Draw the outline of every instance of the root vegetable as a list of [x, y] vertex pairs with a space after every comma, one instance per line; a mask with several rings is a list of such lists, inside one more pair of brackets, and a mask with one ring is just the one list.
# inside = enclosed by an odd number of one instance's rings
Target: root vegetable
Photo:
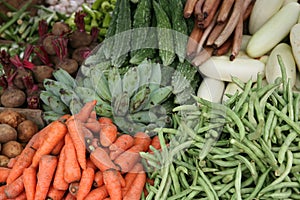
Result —
[[0, 155], [0, 167], [7, 167], [8, 161], [9, 163], [9, 158], [8, 157], [4, 155]]
[[23, 150], [23, 148], [22, 144], [16, 141], [11, 141], [4, 143], [2, 149], [2, 155], [4, 155], [8, 157], [9, 158], [13, 158], [21, 154], [22, 150]]
[[70, 29], [69, 25], [63, 22], [55, 22], [52, 27], [52, 34], [58, 36], [62, 35], [66, 33], [70, 32], [71, 29]]
[[14, 74], [8, 76], [7, 79], [7, 81], [8, 87], [6, 88], [1, 96], [1, 103], [4, 107], [8, 107], [13, 108], [22, 106], [25, 103], [26, 99], [26, 94], [21, 90], [16, 87], [13, 82], [14, 79], [17, 74], [17, 72], [12, 73]]
[[76, 12], [75, 17], [75, 21], [77, 29], [73, 32], [70, 35], [70, 43], [71, 47], [76, 48], [83, 46], [87, 46], [91, 43], [93, 39], [92, 35], [88, 34], [85, 30], [84, 18], [86, 15], [85, 13], [78, 11], [80, 12]]
[[78, 68], [78, 64], [76, 60], [69, 58], [68, 57], [68, 47], [67, 49], [68, 43], [68, 39], [62, 36], [59, 37], [52, 41], [56, 54], [59, 58], [60, 59], [56, 66], [56, 68], [61, 68], [65, 70], [70, 74], [73, 74], [77, 72]]
[[56, 39], [58, 37], [54, 35], [49, 35], [45, 37], [42, 43], [43, 46], [46, 52], [50, 55], [54, 55], [56, 54], [52, 41]]
[[16, 128], [19, 124], [25, 120], [25, 117], [21, 114], [17, 112], [10, 109], [6, 109], [0, 113], [0, 123], [3, 124], [7, 124], [14, 128]]
[[18, 125], [17, 130], [18, 134], [17, 135], [18, 140], [21, 142], [28, 142], [32, 137], [32, 136], [38, 132], [38, 127], [36, 123], [30, 120], [26, 120], [24, 121]]
[[[7, 124], [0, 124], [0, 143], [4, 143], [18, 139], [17, 138], [17, 132], [14, 128]], [[4, 148], [4, 145], [1, 147]]]
[[83, 61], [87, 58], [91, 51], [92, 50], [88, 47], [82, 46], [84, 47], [80, 47], [74, 50], [72, 54], [72, 59], [76, 60], [77, 61], [79, 65], [81, 65]]

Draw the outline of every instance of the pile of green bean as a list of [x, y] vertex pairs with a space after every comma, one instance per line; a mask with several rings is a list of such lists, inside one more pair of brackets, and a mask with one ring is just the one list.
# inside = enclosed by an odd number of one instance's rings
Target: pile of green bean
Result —
[[229, 100], [222, 104], [213, 103], [196, 97], [197, 105], [184, 105], [174, 108], [174, 128], [161, 128], [156, 130], [162, 147], [159, 151], [151, 147], [153, 153], [141, 153], [149, 177], [154, 180], [154, 184], [147, 183], [146, 187], [149, 193], [142, 199], [165, 199], [169, 200], [182, 199], [232, 199], [236, 200], [243, 199], [249, 200], [256, 199], [300, 199], [300, 118], [299, 114], [300, 94], [293, 91], [287, 78], [282, 62], [279, 56], [282, 73], [282, 77], [277, 79], [275, 83], [263, 86], [262, 81], [262, 76], [258, 74], [258, 81], [255, 85], [251, 81], [244, 83], [235, 78], [233, 80], [243, 91], [230, 96]]

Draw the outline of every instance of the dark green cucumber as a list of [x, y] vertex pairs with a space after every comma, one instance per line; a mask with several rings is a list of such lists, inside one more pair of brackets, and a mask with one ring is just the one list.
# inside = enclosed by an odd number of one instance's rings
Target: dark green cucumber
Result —
[[158, 3], [154, 0], [153, 3], [154, 13], [156, 18], [157, 24], [157, 37], [158, 41], [159, 55], [162, 61], [162, 64], [166, 66], [171, 65], [175, 58], [174, 44], [171, 24], [169, 19], [166, 13]]
[[128, 0], [119, 0], [120, 2], [119, 13], [118, 11], [116, 30], [115, 32], [112, 59], [112, 65], [116, 67], [121, 67], [124, 62], [125, 62], [128, 55], [129, 50], [130, 52], [131, 35], [130, 31], [131, 27], [131, 12], [130, 1]]

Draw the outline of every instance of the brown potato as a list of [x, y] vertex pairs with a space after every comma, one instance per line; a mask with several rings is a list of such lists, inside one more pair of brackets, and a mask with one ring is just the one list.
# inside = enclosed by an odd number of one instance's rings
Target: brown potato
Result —
[[8, 164], [10, 159], [6, 156], [4, 155], [0, 155], [0, 167], [7, 167], [7, 163]]
[[18, 141], [23, 142], [28, 142], [31, 138], [32, 136], [38, 132], [38, 128], [37, 124], [30, 120], [25, 120], [18, 125], [17, 130], [17, 135]]
[[[7, 124], [0, 124], [0, 143], [5, 143], [9, 141], [16, 140], [17, 138], [17, 132], [14, 128]], [[3, 146], [2, 147], [3, 149]]]
[[21, 154], [21, 153], [23, 149], [23, 148], [22, 144], [16, 141], [11, 141], [7, 142], [3, 144], [1, 153], [9, 158], [13, 158]]
[[15, 111], [8, 109], [5, 110], [0, 113], [0, 123], [3, 124], [7, 124], [13, 127], [14, 128], [15, 128], [19, 125], [18, 124], [25, 120], [25, 116], [24, 116], [21, 114]]

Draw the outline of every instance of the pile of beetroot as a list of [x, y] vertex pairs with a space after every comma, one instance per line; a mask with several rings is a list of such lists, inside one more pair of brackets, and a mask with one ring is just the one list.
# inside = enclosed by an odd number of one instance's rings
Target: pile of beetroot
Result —
[[1, 106], [11, 108], [25, 108], [36, 109], [40, 108], [40, 103], [39, 94], [43, 87], [43, 83], [44, 79], [53, 77], [52, 75], [55, 70], [61, 68], [65, 70], [74, 77], [77, 73], [78, 69], [82, 62], [87, 57], [94, 47], [98, 45], [98, 40], [99, 29], [94, 26], [89, 34], [85, 29], [84, 18], [86, 15], [84, 12], [78, 11], [75, 16], [76, 29], [72, 30], [65, 22], [55, 22], [51, 27], [43, 20], [40, 21], [38, 30], [39, 34], [39, 41], [35, 44], [27, 44], [23, 55], [9, 55], [4, 49], [0, 53], [0, 63], [3, 67], [3, 75], [0, 76], [0, 85], [2, 88], [0, 102], [1, 100]]

